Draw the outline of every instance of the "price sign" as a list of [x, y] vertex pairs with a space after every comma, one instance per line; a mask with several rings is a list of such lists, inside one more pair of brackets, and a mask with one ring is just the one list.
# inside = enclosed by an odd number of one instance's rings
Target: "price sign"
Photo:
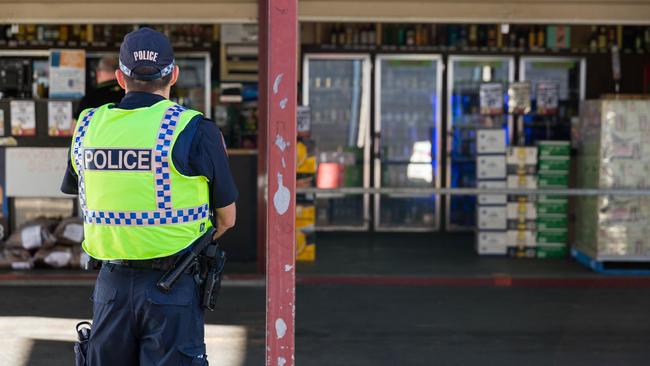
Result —
[[49, 72], [49, 94], [50, 98], [80, 98], [84, 96], [86, 83], [85, 82], [86, 71], [85, 70], [85, 63], [86, 59], [85, 50], [61, 49], [50, 49]]
[[299, 136], [309, 136], [311, 131], [311, 117], [310, 108], [307, 106], [297, 106], [297, 132]]
[[530, 112], [531, 108], [531, 87], [529, 82], [515, 82], [511, 83], [508, 89], [508, 105], [509, 113], [514, 114], [526, 114]]
[[72, 136], [72, 102], [68, 101], [48, 101], [48, 134], [51, 136]]
[[12, 135], [17, 136], [34, 136], [36, 131], [35, 105], [34, 101], [14, 101], [16, 100], [10, 102], [11, 128]]
[[537, 83], [536, 90], [537, 114], [542, 115], [549, 115], [557, 113], [559, 102], [559, 83], [555, 81], [539, 81]]
[[503, 106], [504, 102], [503, 97], [503, 86], [499, 83], [487, 83], [485, 84], [481, 84], [480, 89], [480, 110], [481, 114], [488, 115], [498, 115], [503, 114]]

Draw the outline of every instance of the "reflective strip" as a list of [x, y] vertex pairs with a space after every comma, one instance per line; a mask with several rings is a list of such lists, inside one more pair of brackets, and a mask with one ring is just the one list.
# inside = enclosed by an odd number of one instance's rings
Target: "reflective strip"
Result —
[[122, 72], [127, 76], [131, 77], [132, 73], [130, 69], [123, 64], [121, 60], [119, 60], [119, 66]]
[[[173, 70], [175, 66], [175, 60], [172, 61], [172, 62], [161, 70], [160, 71], [160, 78], [162, 78], [170, 74]], [[119, 67], [120, 69], [126, 76], [133, 77], [133, 73], [131, 69], [130, 69], [119, 60]]]
[[209, 210], [208, 203], [204, 205], [192, 208], [176, 209], [160, 211], [135, 211], [131, 212], [123, 211], [108, 211], [86, 210], [84, 217], [84, 222], [91, 224], [120, 225], [129, 226], [149, 226], [184, 223], [205, 219], [209, 214]]
[[88, 111], [79, 124], [73, 146], [74, 163], [77, 169], [78, 177], [78, 189], [80, 205], [82, 209], [82, 214], [85, 218], [85, 212], [87, 208], [85, 191], [84, 176], [83, 152], [82, 148], [83, 141], [92, 117], [96, 111], [96, 107]]
[[156, 146], [154, 152], [154, 158], [156, 201], [158, 210], [168, 210], [172, 208], [171, 193], [170, 162], [169, 164], [170, 154], [170, 149], [173, 136], [175, 129], [181, 114], [186, 109], [178, 105], [168, 108], [161, 121], [158, 133]]
[[209, 204], [188, 208], [176, 209], [172, 208], [171, 193], [170, 148], [175, 129], [181, 114], [186, 109], [178, 104], [167, 109], [161, 121], [158, 133], [156, 146], [154, 150], [153, 166], [155, 171], [155, 190], [157, 209], [153, 211], [101, 211], [88, 209], [86, 201], [84, 179], [83, 148], [83, 141], [92, 117], [97, 109], [91, 109], [80, 122], [73, 146], [74, 162], [78, 172], [79, 198], [84, 222], [88, 224], [118, 225], [131, 226], [149, 226], [182, 223], [187, 223], [204, 219], [209, 216]]
[[160, 71], [161, 73], [161, 77], [164, 77], [170, 74], [173, 70], [175, 66], [175, 59], [172, 63], [167, 66]]

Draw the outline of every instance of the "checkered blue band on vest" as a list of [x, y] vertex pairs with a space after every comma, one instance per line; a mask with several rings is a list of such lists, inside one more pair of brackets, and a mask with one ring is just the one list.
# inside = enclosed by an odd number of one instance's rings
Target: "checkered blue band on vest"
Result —
[[185, 108], [178, 105], [174, 105], [166, 110], [159, 127], [156, 144], [153, 155], [153, 162], [156, 205], [157, 209], [153, 211], [106, 211], [92, 210], [87, 207], [84, 178], [83, 149], [83, 141], [96, 109], [89, 110], [79, 124], [73, 147], [74, 163], [78, 172], [79, 199], [85, 224], [92, 224], [136, 226], [145, 226], [187, 223], [204, 219], [209, 216], [209, 206], [205, 204], [197, 207], [174, 209], [172, 205], [171, 184], [170, 153], [173, 136], [180, 117]]

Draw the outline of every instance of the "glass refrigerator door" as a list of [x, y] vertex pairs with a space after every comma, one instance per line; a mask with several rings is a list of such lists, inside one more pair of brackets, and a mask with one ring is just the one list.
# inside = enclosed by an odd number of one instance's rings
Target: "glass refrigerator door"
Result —
[[[369, 138], [370, 72], [370, 64], [368, 55], [336, 55], [312, 54], [305, 56], [303, 70], [303, 104], [310, 107], [312, 119], [312, 138], [315, 142], [318, 164], [316, 182], [317, 188], [334, 189], [345, 187], [369, 187], [369, 155], [368, 142]], [[364, 230], [368, 228], [368, 195], [347, 195], [336, 193], [326, 195], [318, 194], [316, 202], [316, 226], [318, 230]]]
[[198, 52], [196, 53], [179, 53], [176, 57], [176, 62], [180, 69], [180, 75], [178, 80], [172, 91], [171, 99], [182, 105], [195, 110], [203, 112], [206, 117], [210, 118], [211, 114], [211, 100], [210, 96], [211, 80], [211, 62], [209, 53]]
[[[573, 121], [579, 117], [579, 102], [585, 98], [585, 84], [586, 62], [585, 58], [557, 57], [521, 57], [520, 62], [520, 80], [527, 80], [531, 82], [532, 112], [524, 118], [524, 137], [527, 145], [532, 145], [539, 140], [570, 140]], [[541, 113], [538, 108], [537, 97], [537, 87], [539, 82], [555, 84], [558, 96], [558, 109], [552, 113]]]
[[[440, 147], [440, 94], [442, 78], [441, 60], [439, 56], [429, 55], [379, 55], [376, 62], [375, 133], [374, 179], [375, 187], [440, 187], [439, 165]], [[380, 231], [433, 231], [439, 227], [438, 213], [439, 201], [436, 195], [411, 195], [384, 194], [375, 196], [375, 228]]]
[[[504, 128], [511, 131], [509, 118], [505, 114], [501, 116], [485, 116], [480, 114], [480, 85], [486, 83], [499, 83], [503, 84], [504, 101], [508, 101], [506, 95], [509, 82], [514, 80], [514, 59], [510, 57], [484, 56], [450, 56], [447, 85], [448, 90], [447, 133], [447, 166], [446, 175], [448, 188], [476, 187], [476, 154], [475, 131], [479, 128]], [[447, 206], [446, 226], [449, 231], [474, 230], [476, 221], [476, 196], [447, 196], [446, 202]]]

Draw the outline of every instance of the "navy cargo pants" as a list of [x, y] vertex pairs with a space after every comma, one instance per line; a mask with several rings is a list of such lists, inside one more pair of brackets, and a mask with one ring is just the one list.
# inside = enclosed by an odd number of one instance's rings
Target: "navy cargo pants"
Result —
[[201, 305], [198, 287], [192, 276], [186, 274], [181, 277], [169, 293], [165, 294], [159, 291], [155, 286], [161, 275], [161, 271], [137, 269], [111, 264], [103, 266], [98, 276], [93, 296], [93, 322], [91, 336], [88, 343], [87, 366], [208, 366], [204, 340], [204, 313]]

